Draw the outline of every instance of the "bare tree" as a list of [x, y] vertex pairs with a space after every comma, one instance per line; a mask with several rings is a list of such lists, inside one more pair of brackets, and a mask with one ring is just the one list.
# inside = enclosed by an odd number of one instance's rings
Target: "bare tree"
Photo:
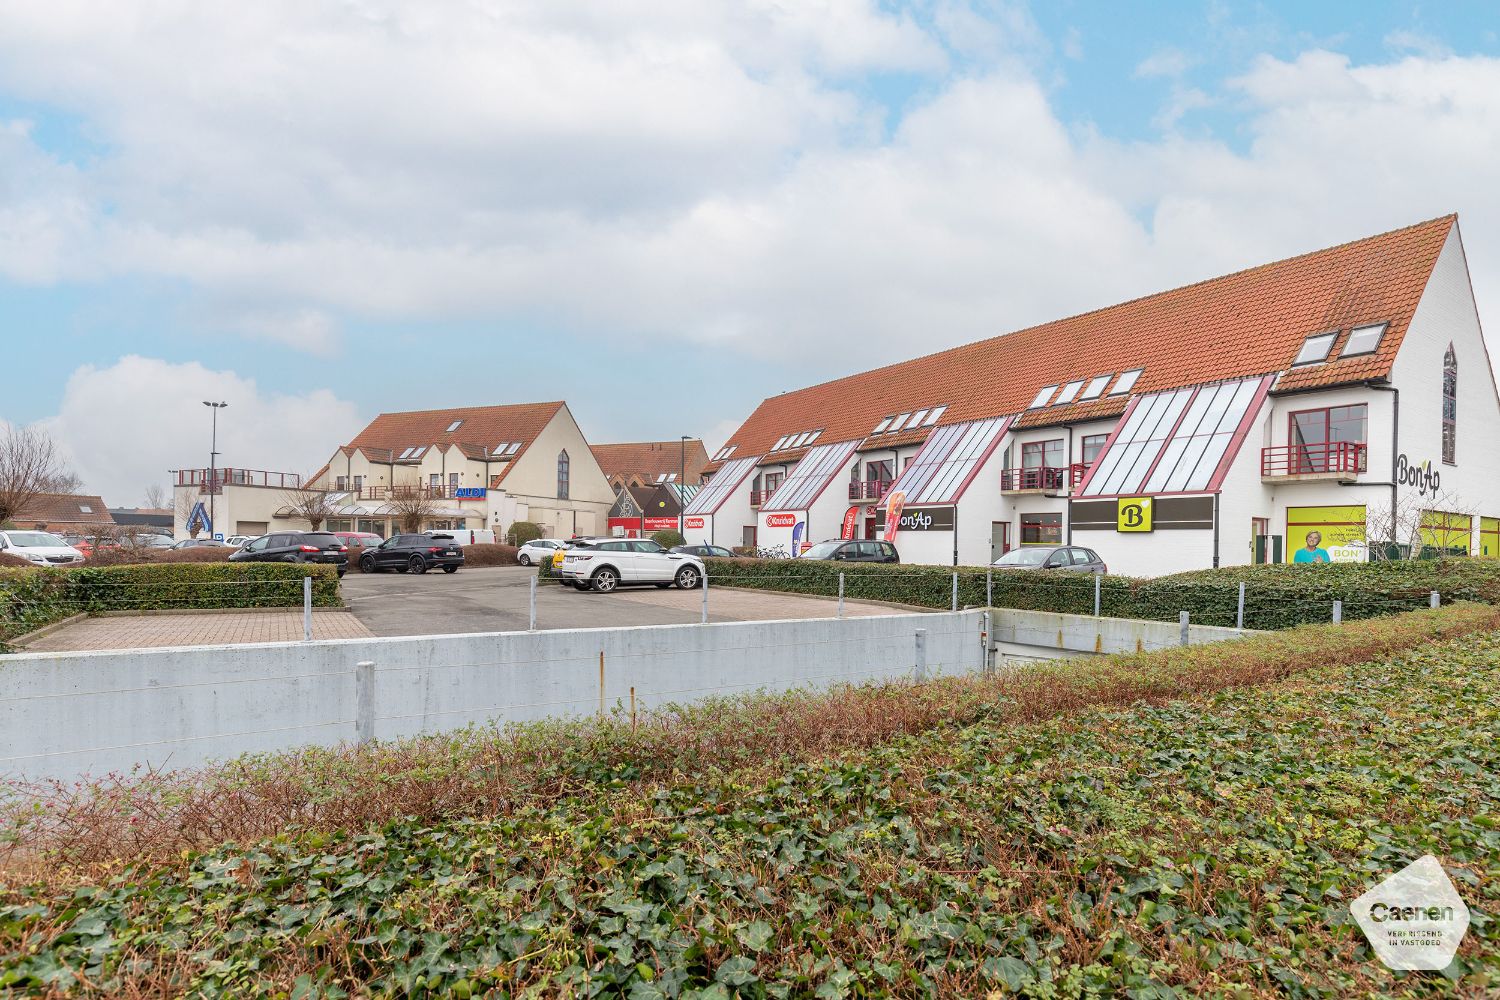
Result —
[[[1477, 509], [1449, 491], [1438, 491], [1424, 495], [1407, 491], [1398, 495], [1393, 506], [1389, 501], [1368, 504], [1366, 515], [1366, 533], [1370, 559], [1404, 558], [1413, 559], [1420, 558], [1425, 549], [1432, 549], [1438, 559], [1448, 558], [1452, 550], [1461, 549], [1467, 553], [1473, 545], [1472, 531]], [[1398, 547], [1393, 553], [1386, 550], [1390, 543]]]
[[33, 504], [38, 497], [47, 494], [75, 492], [81, 485], [77, 477], [67, 468], [52, 439], [39, 429], [4, 426], [0, 431], [0, 523], [6, 522]]
[[338, 512], [339, 507], [326, 490], [306, 489], [289, 489], [281, 492], [281, 498], [290, 516], [308, 521], [312, 530], [317, 531], [322, 527], [324, 521]]
[[168, 505], [168, 495], [166, 489], [158, 483], [153, 483], [147, 486], [144, 495], [144, 506], [151, 509], [165, 509]]
[[200, 501], [199, 494], [184, 490], [177, 492], [173, 506], [176, 522], [184, 525], [189, 538], [197, 538], [202, 528], [201, 523], [195, 523], [191, 521], [192, 513]]
[[428, 491], [419, 487], [394, 489], [387, 505], [391, 514], [397, 518], [401, 531], [408, 533], [417, 533], [421, 531], [424, 522], [434, 516], [439, 508], [433, 495]]

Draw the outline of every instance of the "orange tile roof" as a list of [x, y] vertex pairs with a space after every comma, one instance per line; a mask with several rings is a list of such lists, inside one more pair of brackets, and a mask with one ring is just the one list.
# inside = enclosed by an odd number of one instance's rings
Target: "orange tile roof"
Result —
[[[605, 476], [638, 474], [653, 480], [657, 475], [681, 472], [682, 442], [677, 440], [661, 441], [590, 445], [591, 449]], [[686, 442], [686, 482], [696, 482], [709, 458], [706, 448], [701, 440], [691, 439]]]
[[114, 524], [113, 516], [101, 497], [93, 495], [41, 494], [32, 499], [26, 506], [11, 519], [14, 524], [28, 528], [40, 525], [55, 527], [66, 525], [97, 524]]
[[[468, 457], [482, 457], [485, 449], [492, 451], [505, 442], [520, 441], [523, 447], [491, 478], [492, 483], [501, 481], [535, 438], [566, 405], [563, 401], [386, 413], [380, 414], [344, 448], [360, 450], [370, 461], [385, 462], [412, 446], [459, 447]], [[462, 423], [452, 431], [447, 430], [456, 420]]]
[[[1021, 427], [1118, 415], [1125, 397], [1106, 398], [1024, 413], [1041, 387], [1144, 367], [1135, 394], [1224, 379], [1286, 371], [1307, 336], [1367, 322], [1390, 323], [1376, 354], [1338, 361], [1347, 332], [1336, 343], [1332, 361], [1283, 374], [1275, 388], [1282, 391], [1386, 378], [1438, 255], [1457, 219], [1452, 214], [1399, 230], [1295, 257], [768, 398], [726, 442], [741, 456], [765, 454], [782, 434], [823, 427], [819, 443], [866, 438], [883, 416], [946, 404], [942, 424], [1023, 412]], [[907, 433], [869, 438], [865, 447], [883, 447], [908, 439]], [[798, 454], [790, 451], [767, 455], [765, 461], [784, 461]]]

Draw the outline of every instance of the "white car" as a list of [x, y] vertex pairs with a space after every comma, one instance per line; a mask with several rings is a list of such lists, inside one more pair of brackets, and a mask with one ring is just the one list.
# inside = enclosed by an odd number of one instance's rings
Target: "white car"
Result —
[[559, 573], [578, 589], [609, 593], [621, 585], [652, 584], [661, 587], [675, 585], [682, 589], [694, 589], [702, 585], [705, 575], [704, 564], [699, 557], [683, 553], [670, 552], [652, 540], [630, 539], [605, 539], [575, 544], [565, 552]]
[[69, 545], [60, 537], [49, 532], [40, 531], [10, 530], [0, 532], [0, 552], [26, 559], [40, 566], [58, 566], [80, 564], [86, 560], [81, 551]]
[[243, 547], [245, 544], [261, 536], [239, 535], [232, 535], [225, 539], [226, 544], [239, 548]]
[[562, 540], [542, 538], [529, 541], [520, 547], [517, 554], [518, 563], [523, 566], [530, 566], [544, 562], [551, 559], [557, 550], [564, 547]]

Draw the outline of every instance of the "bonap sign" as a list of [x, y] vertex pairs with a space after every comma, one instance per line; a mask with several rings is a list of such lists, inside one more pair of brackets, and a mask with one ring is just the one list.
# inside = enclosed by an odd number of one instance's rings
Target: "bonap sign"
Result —
[[1436, 858], [1426, 854], [1353, 901], [1350, 912], [1365, 934], [1377, 956], [1389, 968], [1400, 970], [1442, 970], [1452, 962], [1469, 925], [1469, 911]]
[[1430, 460], [1425, 461], [1420, 465], [1413, 464], [1406, 454], [1400, 454], [1397, 459], [1395, 480], [1398, 484], [1415, 487], [1419, 496], [1436, 495], [1440, 488], [1440, 473], [1433, 468]]

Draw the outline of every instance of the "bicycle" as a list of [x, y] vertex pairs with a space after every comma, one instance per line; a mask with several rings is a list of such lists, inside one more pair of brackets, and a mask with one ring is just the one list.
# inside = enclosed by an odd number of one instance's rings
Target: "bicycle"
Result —
[[755, 557], [763, 559], [784, 559], [789, 557], [788, 553], [784, 545], [779, 545], [774, 547], [763, 547], [755, 549]]

